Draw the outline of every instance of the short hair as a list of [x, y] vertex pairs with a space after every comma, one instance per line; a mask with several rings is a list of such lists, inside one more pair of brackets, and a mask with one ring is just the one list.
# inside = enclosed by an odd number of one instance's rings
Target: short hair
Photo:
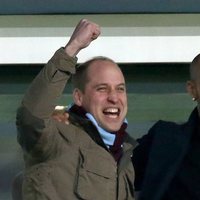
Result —
[[190, 65], [190, 70], [189, 68], [190, 72], [190, 76], [191, 80], [197, 80], [198, 76], [199, 76], [200, 66], [200, 54], [198, 54], [193, 60]]
[[86, 84], [89, 82], [87, 71], [88, 73], [88, 70], [89, 66], [93, 63], [97, 61], [108, 61], [113, 63], [116, 64], [113, 60], [107, 57], [102, 56], [99, 56], [95, 57], [79, 65], [76, 70], [76, 73], [72, 75], [72, 83], [74, 88], [78, 88], [79, 89], [83, 92], [84, 92]]

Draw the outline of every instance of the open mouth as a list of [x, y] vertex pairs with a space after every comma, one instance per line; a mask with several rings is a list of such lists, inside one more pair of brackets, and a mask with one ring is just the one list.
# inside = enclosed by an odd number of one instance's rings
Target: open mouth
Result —
[[108, 108], [104, 109], [103, 113], [107, 116], [111, 118], [115, 118], [119, 117], [120, 113], [120, 109], [118, 108]]

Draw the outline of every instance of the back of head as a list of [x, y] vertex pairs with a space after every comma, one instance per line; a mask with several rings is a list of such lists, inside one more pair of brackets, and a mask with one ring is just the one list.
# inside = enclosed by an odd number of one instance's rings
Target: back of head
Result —
[[190, 65], [190, 79], [195, 81], [199, 79], [200, 79], [199, 74], [200, 76], [200, 54], [198, 54], [193, 60]]
[[192, 100], [197, 102], [197, 106], [199, 114], [200, 116], [200, 54], [198, 54], [193, 60], [190, 65], [190, 79], [192, 80], [188, 81], [187, 82], [187, 89], [188, 93], [192, 96]]

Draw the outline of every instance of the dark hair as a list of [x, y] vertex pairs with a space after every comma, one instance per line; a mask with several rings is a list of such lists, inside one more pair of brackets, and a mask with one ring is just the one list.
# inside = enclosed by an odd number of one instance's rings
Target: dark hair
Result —
[[196, 80], [199, 75], [198, 71], [200, 71], [200, 54], [198, 54], [193, 60], [190, 65], [190, 76], [191, 80]]
[[94, 62], [99, 61], [109, 61], [113, 63], [115, 63], [112, 59], [102, 56], [97, 56], [99, 57], [95, 57], [79, 65], [76, 70], [76, 73], [72, 75], [72, 83], [74, 88], [77, 88], [80, 89], [83, 93], [85, 89], [85, 86], [88, 82], [89, 80], [87, 74], [89, 66]]

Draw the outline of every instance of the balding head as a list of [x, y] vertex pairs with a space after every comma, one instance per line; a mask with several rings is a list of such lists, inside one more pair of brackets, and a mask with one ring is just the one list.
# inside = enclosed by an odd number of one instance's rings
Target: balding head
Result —
[[97, 56], [79, 65], [77, 69], [75, 74], [72, 77], [72, 79], [73, 87], [76, 88], [80, 89], [83, 93], [85, 89], [85, 86], [88, 82], [89, 81], [88, 76], [88, 68], [95, 62], [104, 61], [108, 61], [114, 64], [116, 64], [113, 60], [107, 57], [101, 56]]
[[200, 79], [200, 54], [198, 54], [193, 60], [190, 65], [190, 79], [196, 81]]
[[191, 95], [193, 100], [197, 102], [197, 108], [200, 116], [200, 54], [198, 54], [193, 60], [190, 65], [190, 79], [191, 80], [187, 81], [187, 90], [190, 95]]

